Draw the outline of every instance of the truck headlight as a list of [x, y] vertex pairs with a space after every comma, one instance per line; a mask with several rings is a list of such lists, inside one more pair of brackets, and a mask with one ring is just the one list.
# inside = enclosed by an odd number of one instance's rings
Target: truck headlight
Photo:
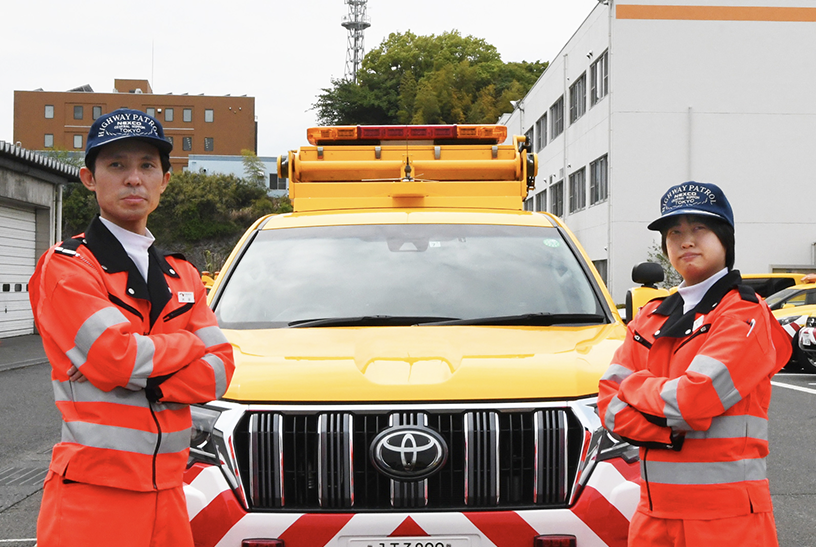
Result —
[[623, 459], [630, 464], [639, 460], [639, 449], [636, 447], [622, 440], [617, 436], [604, 429], [599, 448], [598, 461], [608, 460], [618, 457]]
[[213, 436], [215, 424], [221, 414], [221, 411], [202, 406], [194, 405], [190, 407], [192, 420], [189, 464], [197, 461], [210, 464], [219, 464], [219, 460], [218, 451]]

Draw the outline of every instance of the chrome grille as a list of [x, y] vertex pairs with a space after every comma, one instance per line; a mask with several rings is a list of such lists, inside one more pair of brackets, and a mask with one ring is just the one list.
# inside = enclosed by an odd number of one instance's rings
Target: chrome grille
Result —
[[[235, 430], [235, 448], [249, 508], [256, 511], [281, 509], [297, 511], [390, 510], [460, 510], [480, 508], [566, 507], [574, 485], [584, 438], [584, 429], [572, 411], [565, 407], [500, 410], [456, 408], [435, 409], [392, 409], [357, 407], [347, 412], [318, 408], [308, 411], [289, 408], [247, 412]], [[370, 459], [370, 445], [376, 435], [391, 426], [423, 424], [439, 433], [448, 445], [448, 461], [438, 473], [420, 481], [393, 480], [377, 471]]]

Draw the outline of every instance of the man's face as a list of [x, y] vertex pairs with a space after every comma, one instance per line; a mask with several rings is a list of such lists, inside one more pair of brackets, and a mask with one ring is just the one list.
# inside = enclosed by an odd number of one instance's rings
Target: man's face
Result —
[[685, 215], [681, 215], [676, 222], [666, 231], [666, 247], [671, 264], [683, 278], [687, 285], [693, 285], [703, 281], [726, 267], [726, 250], [715, 233], [708, 226]]
[[100, 209], [100, 216], [123, 228], [141, 235], [145, 234], [148, 215], [157, 208], [160, 198], [169, 181], [170, 173], [163, 173], [158, 149], [153, 145], [134, 139], [127, 139], [106, 145], [98, 153], [95, 164], [95, 173], [84, 167], [80, 170], [80, 177], [84, 185], [95, 193]]

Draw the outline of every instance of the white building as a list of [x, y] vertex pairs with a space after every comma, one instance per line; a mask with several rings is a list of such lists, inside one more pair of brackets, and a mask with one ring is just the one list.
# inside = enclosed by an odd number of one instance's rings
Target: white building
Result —
[[736, 267], [744, 272], [816, 271], [816, 175], [811, 164], [816, 150], [816, 102], [813, 89], [816, 82], [816, 9], [812, 0], [721, 0], [705, 3], [694, 0], [612, 0], [597, 5], [529, 92], [500, 122], [508, 125], [509, 134], [528, 134], [540, 159], [535, 191], [526, 204], [529, 209], [553, 211], [563, 217], [606, 278], [616, 302], [623, 302], [626, 289], [631, 286], [631, 266], [646, 259], [660, 237], [645, 227], [659, 215], [659, 198], [669, 186], [691, 180], [715, 183], [723, 189], [734, 207], [736, 226]]
[[[243, 156], [225, 155], [197, 155], [191, 154], [189, 157], [187, 170], [194, 172], [200, 172], [212, 174], [217, 173], [227, 175], [231, 174], [242, 179], [245, 175], [243, 160]], [[264, 166], [264, 175], [268, 182], [268, 194], [273, 197], [280, 197], [288, 194], [288, 179], [279, 179], [277, 175], [277, 157], [258, 157]]]

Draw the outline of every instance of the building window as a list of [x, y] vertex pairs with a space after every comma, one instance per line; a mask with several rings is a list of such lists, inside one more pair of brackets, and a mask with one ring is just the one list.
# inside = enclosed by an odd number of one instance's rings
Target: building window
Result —
[[539, 212], [546, 211], [546, 199], [547, 193], [546, 189], [535, 195], [534, 210]]
[[206, 152], [212, 152], [214, 147], [214, 139], [211, 137], [206, 137], [204, 140], [204, 148]]
[[192, 137], [183, 137], [182, 144], [182, 149], [185, 151], [191, 151], [192, 149]]
[[286, 178], [279, 178], [276, 173], [269, 173], [269, 188], [273, 190], [286, 190]]
[[84, 109], [82, 105], [75, 105], [73, 108], [74, 114], [73, 116], [75, 120], [82, 120], [84, 115]]
[[531, 196], [523, 201], [523, 210], [526, 211], [533, 211], [534, 209], [534, 197]]
[[81, 149], [83, 146], [83, 137], [80, 133], [79, 135], [74, 135], [73, 138], [73, 147], [76, 149]]
[[174, 139], [173, 136], [165, 136], [166, 140], [171, 144], [171, 147], [174, 143]]
[[601, 99], [608, 94], [608, 51], [605, 51], [590, 67], [590, 101], [593, 106]]
[[590, 164], [590, 184], [589, 193], [590, 205], [606, 200], [608, 196], [608, 174], [607, 155], [605, 155]]
[[183, 110], [183, 121], [186, 122], [192, 122], [192, 109], [190, 108], [186, 108], [184, 109]]
[[47, 119], [53, 119], [54, 117], [54, 106], [52, 105], [45, 105], [44, 113], [44, 117]]
[[564, 212], [564, 204], [563, 179], [551, 186], [550, 190], [551, 194], [551, 213], [558, 217], [562, 217]]
[[530, 150], [532, 150], [532, 148], [534, 140], [534, 127], [529, 128], [525, 133], [526, 140], [526, 144], [530, 146]]
[[54, 146], [54, 135], [52, 134], [45, 134], [44, 137], [44, 147], [47, 148], [53, 148]]
[[563, 132], [564, 128], [563, 118], [564, 112], [564, 98], [562, 95], [551, 107], [549, 112], [550, 122], [550, 140], [554, 139]]
[[212, 109], [205, 109], [205, 122], [209, 123], [214, 122], [214, 110]]
[[165, 111], [165, 117], [164, 115], [165, 122], [173, 122], [174, 120], [174, 109], [172, 108], [166, 108]]
[[94, 121], [102, 115], [102, 107], [100, 106], [93, 106], [92, 111], [92, 117]]
[[570, 88], [570, 123], [574, 123], [578, 119], [586, 112], [586, 75], [585, 73], [580, 76]]
[[605, 258], [604, 260], [596, 260], [592, 261], [595, 267], [603, 281], [606, 285], [608, 282], [608, 262]]
[[155, 108], [151, 107], [147, 107], [149, 108], [146, 108], [146, 112], [149, 116], [154, 117], [155, 117]]
[[573, 213], [584, 208], [586, 203], [585, 167], [569, 175], [569, 209], [570, 213]]
[[542, 149], [546, 146], [547, 142], [547, 114], [545, 113], [540, 117], [536, 123], [536, 135], [537, 139], [536, 143], [537, 147], [537, 151]]

